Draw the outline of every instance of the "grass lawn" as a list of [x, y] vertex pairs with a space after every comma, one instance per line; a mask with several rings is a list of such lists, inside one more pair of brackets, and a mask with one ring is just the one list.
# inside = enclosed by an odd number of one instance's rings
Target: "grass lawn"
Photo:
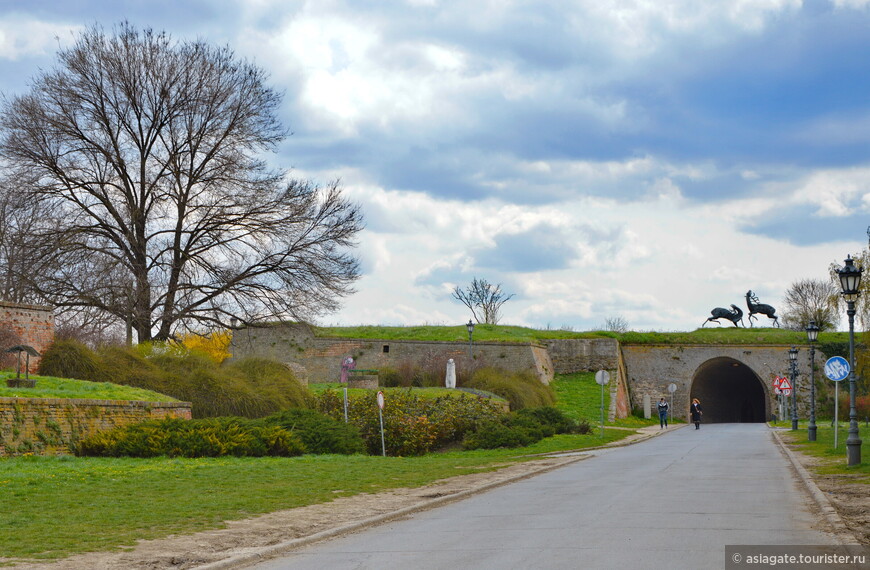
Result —
[[29, 377], [36, 380], [36, 386], [32, 388], [10, 388], [6, 386], [5, 380], [16, 376], [15, 372], [0, 371], [0, 397], [43, 398], [115, 400], [161, 402], [172, 402], [177, 400], [168, 396], [148, 390], [104, 382], [94, 382], [71, 379], [32, 375]]
[[414, 487], [452, 476], [494, 469], [507, 463], [528, 459], [522, 455], [598, 446], [634, 432], [608, 429], [602, 439], [599, 434], [555, 436], [521, 449], [445, 453], [405, 458], [366, 456], [307, 456], [296, 458], [256, 458], [152, 459], [48, 457], [21, 457], [0, 459], [0, 559], [58, 558], [81, 552], [121, 548], [133, 545], [138, 540], [223, 527], [222, 521], [246, 518], [268, 512], [329, 501], [337, 497], [404, 487]]
[[[806, 334], [802, 331], [792, 331], [779, 328], [751, 327], [724, 327], [710, 326], [690, 331], [664, 332], [640, 332], [632, 331], [621, 333], [602, 331], [590, 331], [580, 332], [550, 329], [543, 330], [514, 326], [477, 324], [474, 329], [473, 340], [481, 342], [539, 342], [550, 339], [595, 338], [615, 338], [626, 344], [793, 344], [802, 345], [806, 343]], [[468, 342], [468, 332], [464, 325], [452, 326], [368, 326], [346, 327], [312, 327], [317, 337], [392, 340], [406, 340]], [[819, 335], [819, 342], [844, 342], [848, 340], [848, 332], [824, 332]]]
[[862, 441], [861, 450], [861, 464], [854, 466], [848, 466], [846, 455], [846, 441], [848, 437], [848, 423], [844, 422], [840, 424], [838, 432], [838, 446], [834, 449], [834, 430], [829, 420], [817, 423], [817, 442], [807, 442], [807, 422], [799, 422], [799, 430], [795, 432], [789, 431], [781, 432], [785, 440], [796, 445], [801, 452], [823, 459], [822, 464], [814, 468], [817, 472], [825, 474], [840, 474], [865, 475], [851, 482], [861, 482], [870, 484], [870, 428], [864, 423], [859, 423], [859, 436]]
[[[578, 421], [587, 420], [592, 426], [597, 428], [600, 424], [601, 412], [601, 386], [595, 382], [595, 373], [591, 372], [575, 373], [576, 374], [557, 375], [552, 385], [556, 395], [557, 402], [556, 406], [571, 418]], [[610, 387], [604, 387], [604, 409], [605, 425], [638, 428], [659, 423], [657, 415], [649, 420], [632, 416], [616, 420], [612, 422], [607, 421], [610, 402]]]

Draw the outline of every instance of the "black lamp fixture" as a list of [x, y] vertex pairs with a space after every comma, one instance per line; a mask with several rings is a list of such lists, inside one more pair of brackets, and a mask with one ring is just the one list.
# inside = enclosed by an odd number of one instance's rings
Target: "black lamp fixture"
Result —
[[475, 325], [470, 318], [466, 326], [468, 331], [469, 339], [469, 360], [473, 359], [472, 352], [472, 337]]
[[862, 442], [859, 436], [859, 430], [857, 421], [856, 398], [856, 385], [854, 347], [854, 318], [856, 313], [855, 304], [860, 293], [860, 285], [863, 268], [855, 267], [854, 262], [851, 256], [847, 256], [844, 267], [837, 271], [842, 289], [841, 294], [847, 303], [847, 313], [849, 324], [849, 362], [850, 366], [849, 379], [850, 401], [850, 421], [846, 445], [848, 466], [861, 464], [861, 446]]
[[796, 347], [792, 346], [788, 353], [790, 362], [791, 380], [792, 412], [791, 421], [792, 419], [792, 430], [795, 431], [798, 429], [798, 420], [796, 402], [796, 398], [797, 388], [796, 384], [797, 370], [797, 359], [799, 351]]
[[810, 417], [808, 429], [808, 441], [812, 442], [817, 440], [817, 429], [815, 411], [815, 391], [814, 368], [814, 354], [815, 350], [814, 345], [816, 343], [820, 329], [812, 319], [806, 327], [807, 336], [810, 347], [810, 354], [811, 390]]

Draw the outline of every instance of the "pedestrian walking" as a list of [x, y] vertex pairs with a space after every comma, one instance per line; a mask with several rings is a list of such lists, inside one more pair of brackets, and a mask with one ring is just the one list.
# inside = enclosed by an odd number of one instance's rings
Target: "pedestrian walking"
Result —
[[668, 426], [668, 415], [669, 405], [663, 396], [658, 403], [658, 410], [660, 422], [660, 428], [662, 429]]
[[702, 412], [702, 408], [700, 402], [697, 398], [692, 399], [691, 412], [691, 419], [695, 426], [696, 430], [699, 429], [699, 425], [701, 420]]

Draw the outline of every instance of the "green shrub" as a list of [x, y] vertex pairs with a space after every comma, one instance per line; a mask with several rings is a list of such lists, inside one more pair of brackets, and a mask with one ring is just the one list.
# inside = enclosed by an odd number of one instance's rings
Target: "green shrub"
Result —
[[43, 375], [101, 382], [107, 379], [105, 373], [100, 366], [100, 362], [95, 353], [85, 345], [75, 340], [55, 340], [44, 352], [38, 366], [38, 374]]
[[467, 450], [521, 447], [529, 445], [541, 439], [520, 426], [510, 426], [498, 421], [491, 421], [481, 424], [477, 430], [466, 435], [463, 441], [463, 448]]
[[516, 413], [521, 416], [529, 416], [535, 418], [540, 424], [552, 427], [555, 433], [560, 434], [571, 433], [575, 433], [579, 426], [576, 422], [567, 416], [564, 412], [552, 406], [546, 406], [538, 408], [524, 408]]
[[262, 420], [267, 424], [276, 425], [292, 433], [299, 438], [304, 444], [308, 453], [317, 454], [348, 454], [365, 453], [366, 449], [364, 442], [355, 426], [331, 418], [315, 410], [296, 408], [272, 414]]
[[555, 403], [555, 395], [551, 387], [542, 383], [532, 374], [527, 372], [513, 373], [490, 367], [476, 370], [471, 379], [461, 385], [465, 387], [474, 388], [492, 392], [508, 400], [512, 411], [528, 408], [551, 406]]
[[[454, 442], [459, 442], [466, 433], [474, 429], [482, 421], [496, 419], [505, 414], [499, 407], [486, 398], [472, 397], [445, 397], [433, 399], [420, 398], [408, 391], [392, 390], [385, 397], [384, 420], [385, 442], [388, 455], [419, 455]], [[357, 427], [369, 453], [381, 455], [380, 425], [375, 392], [349, 395], [348, 421]], [[343, 419], [343, 398], [336, 390], [326, 390], [317, 397], [317, 409], [337, 420]]]
[[297, 379], [290, 368], [278, 361], [255, 357], [250, 357], [235, 361], [224, 367], [228, 371], [239, 371], [253, 389], [264, 396], [280, 409], [297, 408], [310, 408], [312, 404], [312, 394]]
[[217, 457], [226, 455], [259, 457], [266, 456], [296, 456], [305, 453], [305, 447], [299, 438], [278, 426], [257, 424], [240, 418], [214, 418], [203, 420], [185, 420], [175, 419], [153, 420], [98, 433], [80, 440], [76, 446], [75, 453], [80, 456], [143, 457], [167, 456], [172, 457]]

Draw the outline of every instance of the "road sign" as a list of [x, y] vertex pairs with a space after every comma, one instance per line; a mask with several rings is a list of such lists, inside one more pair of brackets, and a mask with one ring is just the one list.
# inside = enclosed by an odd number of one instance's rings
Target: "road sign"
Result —
[[781, 382], [785, 379], [782, 377], [776, 376], [773, 381], [773, 388], [776, 390], [781, 388]]
[[385, 405], [384, 394], [381, 390], [377, 394], [377, 403], [380, 409], [383, 410]]
[[792, 387], [789, 380], [786, 378], [780, 378], [780, 382], [779, 387], [781, 391], [791, 390]]
[[791, 395], [792, 391], [790, 388], [785, 388], [787, 389], [781, 389], [780, 391], [782, 395], [787, 396]]
[[678, 386], [674, 383], [672, 383], [668, 385], [668, 392], [670, 392], [672, 394], [676, 391], [677, 387]]
[[609, 373], [605, 370], [599, 370], [595, 375], [595, 379], [598, 384], [603, 386], [609, 383], [610, 379]]
[[835, 382], [841, 381], [849, 375], [851, 367], [846, 359], [840, 356], [836, 356], [828, 359], [825, 364], [824, 368], [825, 374], [828, 378]]

